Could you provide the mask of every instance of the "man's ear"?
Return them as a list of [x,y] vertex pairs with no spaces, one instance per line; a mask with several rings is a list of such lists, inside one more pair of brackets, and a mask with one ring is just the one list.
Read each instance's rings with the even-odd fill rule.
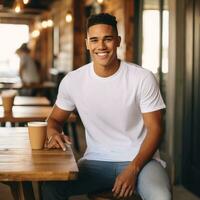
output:
[[118,39],[117,46],[118,47],[119,47],[121,43],[121,37],[119,35],[118,37],[117,41]]
[[88,51],[89,49],[88,39],[86,37],[85,41],[86,43],[86,47]]

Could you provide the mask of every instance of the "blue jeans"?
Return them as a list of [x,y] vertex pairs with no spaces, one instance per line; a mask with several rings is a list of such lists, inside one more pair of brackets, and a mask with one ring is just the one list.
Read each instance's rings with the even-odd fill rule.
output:
[[[68,199],[68,197],[76,195],[86,194],[99,192],[107,190],[111,190],[114,184],[115,180],[117,176],[130,162],[110,162],[102,161],[86,160],[82,160],[78,162],[79,170],[79,175],[77,180],[67,181],[48,181],[43,183],[42,190],[43,200],[64,200]],[[169,180],[164,168],[155,160],[151,160],[151,161],[147,163],[139,173],[136,188],[136,190],[144,200],[172,200],[170,189],[170,185]]]

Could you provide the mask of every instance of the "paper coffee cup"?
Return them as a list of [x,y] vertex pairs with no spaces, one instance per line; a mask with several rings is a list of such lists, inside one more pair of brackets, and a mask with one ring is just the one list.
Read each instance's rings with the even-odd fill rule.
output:
[[4,90],[6,91],[2,91],[1,95],[2,99],[2,104],[5,112],[11,112],[12,110],[13,105],[14,103],[14,99],[16,95],[16,91],[14,90]]
[[28,126],[29,138],[32,150],[33,149],[43,149],[44,147],[46,137],[47,129],[47,122],[28,122]]

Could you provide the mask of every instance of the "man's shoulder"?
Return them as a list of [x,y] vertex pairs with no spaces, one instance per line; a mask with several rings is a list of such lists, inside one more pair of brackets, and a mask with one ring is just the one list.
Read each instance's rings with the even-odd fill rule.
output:
[[132,74],[133,73],[135,75],[142,76],[146,76],[152,73],[150,72],[152,71],[148,71],[150,70],[144,68],[141,66],[134,63],[130,63],[130,62],[123,61],[122,64],[123,65],[127,67],[128,71],[128,73]]
[[91,64],[92,63],[88,63],[88,64],[82,66],[77,69],[72,71],[67,74],[72,77],[80,76],[81,74],[81,76],[86,73],[87,73],[89,68],[90,68]]
[[66,81],[72,80],[73,81],[78,79],[79,80],[84,77],[85,77],[91,65],[91,63],[84,65],[77,69],[69,72],[67,73],[63,80]]

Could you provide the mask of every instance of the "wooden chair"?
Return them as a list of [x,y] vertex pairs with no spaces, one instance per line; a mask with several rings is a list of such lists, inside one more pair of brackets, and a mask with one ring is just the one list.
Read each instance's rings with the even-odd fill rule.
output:
[[66,123],[63,128],[65,133],[67,133],[69,130],[69,125],[70,125],[72,133],[73,140],[75,149],[79,152],[80,151],[80,147],[78,139],[77,130],[77,125],[78,115],[76,113],[72,112],[69,117],[67,121],[66,122]]
[[[103,192],[95,194],[89,194],[88,197],[90,200],[120,200],[114,197],[113,196],[112,192],[110,191],[106,191],[104,192]],[[132,195],[131,197],[125,198],[121,198],[121,200],[123,199],[124,200],[142,200],[140,196],[137,194]]]

